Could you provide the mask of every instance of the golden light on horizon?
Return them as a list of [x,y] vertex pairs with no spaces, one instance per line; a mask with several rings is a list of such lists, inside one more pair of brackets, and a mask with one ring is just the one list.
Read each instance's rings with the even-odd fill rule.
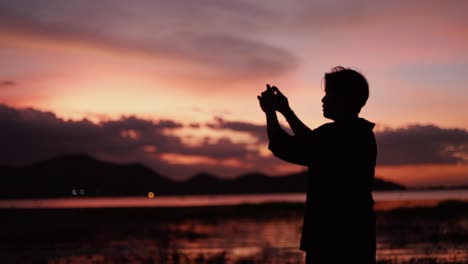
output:
[[213,159],[208,157],[196,155],[190,155],[171,153],[166,153],[161,155],[160,154],[160,158],[165,161],[166,161],[171,164],[186,164],[184,165],[196,164],[215,165],[217,161]]
[[149,197],[147,198],[153,199],[155,196],[156,195],[152,192],[148,192],[147,196]]

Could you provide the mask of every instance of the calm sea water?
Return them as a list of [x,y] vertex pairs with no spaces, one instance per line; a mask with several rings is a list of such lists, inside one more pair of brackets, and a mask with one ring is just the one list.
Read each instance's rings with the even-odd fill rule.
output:
[[[158,196],[152,193],[144,197],[118,197],[104,198],[82,197],[77,196],[68,198],[48,199],[3,200],[0,200],[0,208],[103,208],[136,207],[177,207],[200,206],[217,206],[247,204],[255,204],[277,202],[286,202],[301,203],[305,201],[305,194],[301,193],[277,194],[253,194],[231,195],[201,195],[179,196]],[[427,205],[433,205],[432,202],[436,202],[444,200],[468,200],[468,189],[462,189],[458,190],[449,190],[387,191],[378,191],[373,193],[374,200],[377,202],[396,202],[394,206]]]

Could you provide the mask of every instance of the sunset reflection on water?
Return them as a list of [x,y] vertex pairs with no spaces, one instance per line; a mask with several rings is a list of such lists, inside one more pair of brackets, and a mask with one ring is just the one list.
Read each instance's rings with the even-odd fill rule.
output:
[[[216,206],[226,206],[244,204],[251,204],[272,203],[276,202],[283,203],[301,203],[305,202],[306,197],[305,193],[265,194],[244,194],[222,195],[202,195],[160,196],[150,191],[147,195],[139,197],[82,197],[39,199],[0,200],[0,208],[100,208],[155,207]],[[427,206],[433,206],[444,200],[468,200],[468,190],[464,189],[458,190],[441,190],[419,191],[379,191],[373,193],[374,199],[377,203],[375,209],[378,210],[385,210],[400,207]]]
[[[271,203],[263,204],[186,207],[97,208],[55,209],[2,209],[1,229],[0,256],[3,263],[122,263],[223,263],[232,264],[255,263],[259,264],[280,263],[304,263],[304,253],[298,249],[302,225],[303,203]],[[416,264],[421,263],[468,263],[468,213],[466,201],[450,202],[434,199],[424,199],[419,201],[395,200],[377,202],[377,258],[380,263]],[[157,196],[153,199],[145,198],[152,202],[159,200]],[[87,200],[92,202],[94,198]]]

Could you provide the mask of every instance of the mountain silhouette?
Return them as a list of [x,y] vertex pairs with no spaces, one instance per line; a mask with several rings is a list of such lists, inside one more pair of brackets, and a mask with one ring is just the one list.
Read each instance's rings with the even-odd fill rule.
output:
[[66,197],[73,196],[73,193],[89,196],[111,196],[134,195],[145,195],[154,188],[158,188],[162,194],[172,188],[173,182],[144,166],[136,163],[122,165],[98,160],[88,155],[68,155],[57,157],[52,159],[22,167],[4,167],[0,168],[1,177],[0,197],[12,197],[16,198],[31,197]]
[[[16,167],[10,166],[0,166],[1,183],[0,188],[0,198],[36,198],[84,196],[88,197],[111,196],[146,196],[150,191],[160,195],[215,194],[280,193],[297,193],[306,191],[306,171],[282,176],[270,176],[260,173],[247,173],[234,178],[227,179],[204,172],[197,174],[185,181],[174,181],[139,163],[120,164],[99,160],[87,155],[65,155],[29,165]],[[379,179],[375,179],[374,190],[396,190],[405,189],[401,185]]]

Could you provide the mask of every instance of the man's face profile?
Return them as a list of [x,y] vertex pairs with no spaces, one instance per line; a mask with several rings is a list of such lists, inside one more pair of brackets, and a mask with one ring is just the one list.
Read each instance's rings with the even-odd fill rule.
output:
[[326,88],[325,91],[325,95],[321,100],[323,104],[322,103],[323,116],[326,118],[334,120],[339,119],[340,117],[345,115],[346,111],[346,106],[344,98],[332,90],[333,89]]

